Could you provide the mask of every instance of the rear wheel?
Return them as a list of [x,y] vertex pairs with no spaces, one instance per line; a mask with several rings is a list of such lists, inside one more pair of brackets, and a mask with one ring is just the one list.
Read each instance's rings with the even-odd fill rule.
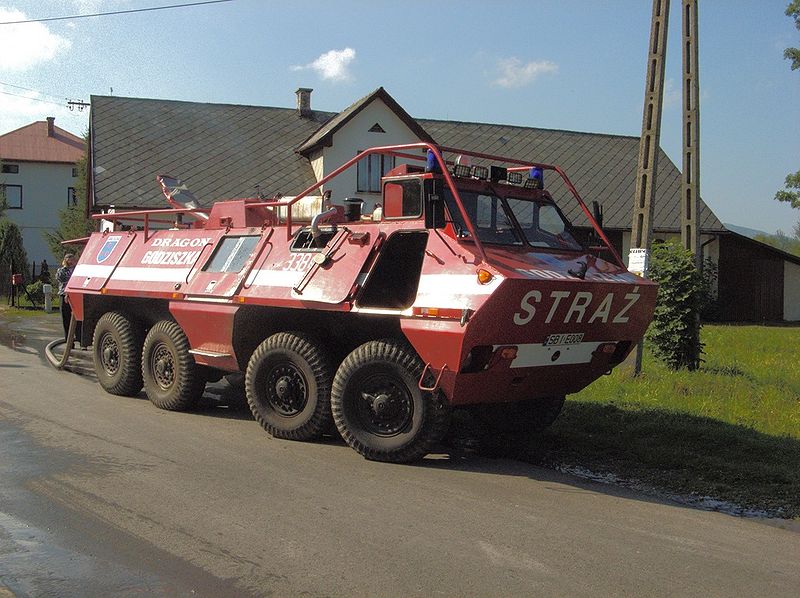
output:
[[248,403],[255,419],[274,437],[295,440],[309,440],[317,437],[329,428],[331,420],[330,396],[332,369],[326,354],[310,336],[297,332],[283,332],[271,336],[261,343],[250,358],[246,371],[245,386]]
[[423,458],[444,435],[449,419],[449,406],[440,394],[419,390],[418,382],[423,370],[423,364],[412,349],[405,344],[392,340],[368,342],[354,350],[341,364],[334,379],[331,401],[334,420],[341,435],[349,445],[367,459],[390,462],[409,462]]
[[159,408],[169,410],[186,410],[194,406],[202,395],[205,385],[205,377],[201,368],[190,353],[188,340],[179,325],[174,321],[162,320],[152,327],[145,338],[141,364],[145,390],[150,401]]
[[122,312],[107,312],[101,316],[96,325],[93,337],[93,360],[98,381],[104,390],[114,395],[127,396],[135,396],[142,388],[142,375],[140,367],[142,344],[142,332],[140,326]]

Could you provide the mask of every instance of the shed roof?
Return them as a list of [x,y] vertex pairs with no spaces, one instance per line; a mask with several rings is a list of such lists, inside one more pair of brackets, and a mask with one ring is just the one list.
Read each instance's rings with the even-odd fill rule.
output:
[[59,127],[54,126],[53,136],[48,136],[48,121],[37,121],[0,136],[0,159],[7,161],[19,161],[74,164],[83,156],[85,149],[85,144],[83,139]]

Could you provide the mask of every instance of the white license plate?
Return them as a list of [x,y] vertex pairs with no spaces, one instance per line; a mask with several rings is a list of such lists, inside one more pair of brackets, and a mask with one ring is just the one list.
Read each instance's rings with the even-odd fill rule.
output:
[[547,337],[544,343],[544,346],[567,345],[573,345],[581,343],[584,335],[583,333],[562,333],[558,334],[552,334]]

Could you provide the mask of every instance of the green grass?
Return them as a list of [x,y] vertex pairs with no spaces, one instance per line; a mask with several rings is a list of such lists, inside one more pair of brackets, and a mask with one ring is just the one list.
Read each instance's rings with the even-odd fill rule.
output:
[[531,458],[544,462],[583,467],[602,474],[613,474],[668,493],[709,497],[787,517],[800,517],[800,327],[781,327],[705,325],[702,338],[706,346],[705,365],[697,372],[670,372],[646,351],[642,375],[634,379],[625,365],[570,398],[560,419],[532,448]]
[[671,372],[646,351],[642,374],[631,380],[630,368],[623,366],[570,398],[574,401],[617,405],[626,408],[651,408],[712,418],[726,423],[744,426],[769,435],[800,438],[800,327],[735,326],[705,325],[702,330],[706,353],[704,363],[698,372]]

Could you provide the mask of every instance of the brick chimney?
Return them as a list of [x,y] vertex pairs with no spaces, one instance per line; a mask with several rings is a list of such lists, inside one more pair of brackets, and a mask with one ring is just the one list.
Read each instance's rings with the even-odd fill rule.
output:
[[308,88],[300,88],[296,91],[297,101],[297,111],[299,116],[303,117],[307,117],[311,115],[311,94],[314,89]]
[[55,117],[50,116],[52,117],[47,117],[47,136],[50,137],[54,137],[55,135],[54,124]]

